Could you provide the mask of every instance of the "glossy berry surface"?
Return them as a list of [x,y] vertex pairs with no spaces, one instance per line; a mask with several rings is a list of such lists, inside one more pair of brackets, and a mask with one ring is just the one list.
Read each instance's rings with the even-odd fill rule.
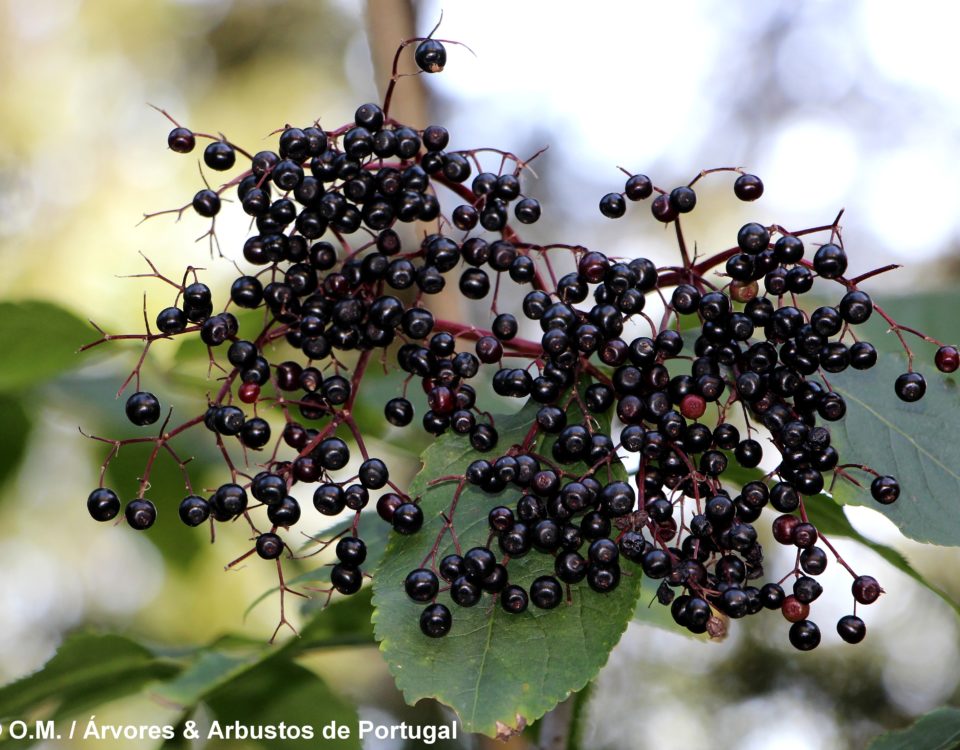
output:
[[837,623],[837,632],[844,641],[851,644],[855,644],[860,642],[865,638],[866,632],[866,627],[864,621],[860,618],[854,615],[847,615],[840,618]]
[[425,608],[420,615],[419,622],[421,632],[425,635],[432,638],[439,638],[445,636],[451,629],[453,620],[451,612],[444,604],[436,603]]
[[139,391],[132,394],[128,399],[125,405],[125,413],[130,422],[138,426],[146,426],[157,422],[160,416],[160,402],[153,393]]
[[415,60],[419,68],[424,71],[430,73],[437,73],[442,71],[446,64],[447,57],[445,47],[441,42],[432,39],[428,39],[419,43],[415,51]]
[[157,519],[157,509],[151,501],[144,498],[138,498],[127,503],[125,510],[125,517],[128,524],[133,528],[139,530],[145,530],[151,527]]
[[107,488],[98,488],[91,492],[87,500],[87,510],[93,519],[102,522],[110,521],[117,516],[120,510],[121,504],[119,499],[115,492]]
[[896,395],[900,400],[910,403],[920,400],[926,392],[926,382],[924,376],[917,372],[909,372],[901,375],[896,379],[894,386]]
[[938,370],[944,373],[954,373],[960,366],[960,350],[953,346],[941,346],[935,354],[935,364]]
[[814,649],[819,645],[821,638],[819,627],[814,622],[807,620],[801,620],[793,624],[789,631],[789,639],[791,644],[797,649],[801,651],[808,651]]

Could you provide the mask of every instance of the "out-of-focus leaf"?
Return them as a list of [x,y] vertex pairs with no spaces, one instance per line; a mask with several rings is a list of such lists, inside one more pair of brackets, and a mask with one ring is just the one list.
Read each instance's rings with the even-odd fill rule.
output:
[[356,594],[332,601],[326,608],[313,612],[312,617],[305,626],[301,628],[299,638],[289,641],[287,645],[293,650],[299,652],[342,645],[374,644],[374,638],[372,621],[372,588],[366,587]]
[[2,419],[2,429],[0,429],[0,487],[15,472],[24,455],[31,427],[30,417],[21,400],[15,396],[7,394],[0,394],[0,419]]
[[[206,702],[216,723],[221,729],[238,726],[261,734],[247,738],[236,736],[227,740],[215,738],[204,747],[211,748],[235,748],[238,740],[245,740],[244,746],[289,750],[293,748],[315,748],[325,744],[319,734],[323,727],[332,722],[350,727],[350,738],[335,740],[337,748],[360,750],[361,746],[357,731],[358,721],[356,710],[334,694],[320,677],[295,663],[278,659],[269,659],[243,674],[241,679],[232,680],[209,696]],[[310,728],[309,737],[302,730],[294,736],[295,728]],[[280,725],[286,727],[286,737],[280,737]],[[266,736],[270,727],[275,729],[274,736]]]
[[70,715],[138,691],[151,681],[169,677],[178,673],[181,668],[175,663],[165,659],[158,659],[150,650],[131,640],[118,635],[104,635],[88,633],[78,633],[67,637],[57,652],[42,669],[0,689],[0,718],[20,718],[29,711],[43,704],[54,702],[57,706],[53,714],[54,718]]
[[886,733],[874,739],[869,746],[869,750],[957,750],[960,746],[960,708],[944,707],[931,712],[920,718],[912,725],[905,729]]
[[79,347],[96,339],[100,335],[88,325],[66,310],[50,302],[38,301],[0,302],[0,349],[3,353],[3,365],[0,369],[0,391],[12,391],[34,386],[82,363],[77,354]]
[[200,651],[195,658],[180,674],[156,687],[152,692],[166,702],[186,707],[193,706],[211,692],[235,679],[263,659],[268,653],[263,643],[240,650],[213,649]]

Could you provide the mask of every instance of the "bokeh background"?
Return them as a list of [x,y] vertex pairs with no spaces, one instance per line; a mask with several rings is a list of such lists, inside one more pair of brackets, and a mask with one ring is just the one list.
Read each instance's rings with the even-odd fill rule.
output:
[[[228,260],[211,261],[202,221],[188,212],[179,223],[165,215],[137,225],[143,213],[181,206],[202,184],[195,155],[183,158],[165,149],[169,124],[150,103],[197,131],[222,132],[253,151],[285,123],[335,126],[347,121],[358,104],[379,99],[394,49],[402,37],[427,33],[444,13],[439,36],[470,45],[450,48],[446,73],[401,80],[397,103],[414,126],[443,122],[451,130],[451,149],[490,146],[527,156],[548,145],[523,187],[543,202],[544,218],[531,236],[534,240],[579,243],[616,255],[670,262],[674,244],[641,206],[614,223],[598,215],[598,197],[623,185],[618,166],[647,173],[664,188],[686,182],[703,167],[742,166],[764,177],[767,192],[758,204],[737,204],[725,176],[705,181],[688,232],[702,252],[728,245],[747,219],[797,228],[830,223],[840,209],[853,272],[895,262],[907,267],[871,281],[870,289],[888,296],[938,294],[937,335],[960,340],[960,303],[953,289],[960,271],[960,89],[954,82],[960,63],[950,6],[929,1],[903,6],[866,2],[729,2],[645,3],[503,2],[463,3],[327,0],[3,0],[0,5],[0,294],[4,301],[47,300],[115,332],[140,330],[144,293],[151,313],[168,304],[163,286],[147,278],[117,279],[147,270],[140,252],[174,277],[188,264],[205,267],[204,277],[215,290],[236,275]],[[76,357],[76,367],[50,381],[22,384],[0,398],[4,430],[0,509],[0,682],[39,668],[71,629],[92,625],[172,644],[196,644],[228,631],[268,638],[276,619],[269,603],[244,616],[247,605],[274,582],[270,571],[253,564],[226,573],[222,567],[245,548],[243,538],[212,546],[172,525],[147,536],[90,522],[83,505],[105,452],[77,431],[123,436],[122,403],[112,396],[137,355],[132,348],[120,345]],[[802,657],[790,650],[782,621],[739,623],[722,644],[692,640],[639,623],[631,626],[595,685],[586,726],[586,746],[597,748],[684,746],[817,749],[861,747],[875,734],[960,697],[957,619],[947,606],[863,547],[845,541],[845,557],[880,578],[888,594],[869,610],[870,638],[856,649],[830,642]],[[436,717],[436,708],[406,709],[374,648],[319,657],[311,664],[371,716]],[[926,577],[960,598],[957,552],[907,542],[881,516],[860,508],[847,512],[861,532],[899,548]],[[157,346],[143,376],[176,404],[193,404],[204,394],[203,371],[170,373],[190,359],[175,346]],[[225,256],[238,259],[247,225],[229,211],[217,229]],[[847,612],[846,584],[838,577],[819,606],[824,624]],[[127,700],[106,708],[108,713],[157,721],[164,709],[144,700]],[[142,456],[124,454],[114,467],[129,485]],[[173,472],[155,479],[156,491],[180,492]],[[43,340],[16,349],[18,357],[42,356]],[[464,316],[479,313],[448,297],[441,302]],[[194,447],[202,477],[209,455]],[[16,324],[0,319],[8,342]]]

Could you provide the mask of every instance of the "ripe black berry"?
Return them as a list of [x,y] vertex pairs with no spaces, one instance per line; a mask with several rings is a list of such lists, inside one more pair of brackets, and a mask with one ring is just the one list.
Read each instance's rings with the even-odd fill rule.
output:
[[156,323],[158,328],[162,333],[171,334],[182,332],[186,328],[187,318],[183,310],[176,307],[168,307],[161,311],[156,318]]
[[407,576],[404,582],[404,587],[407,594],[413,601],[420,602],[427,602],[432,600],[437,594],[439,587],[439,581],[436,575],[430,570],[421,568],[411,571]]
[[414,415],[414,410],[412,405],[407,399],[398,397],[389,400],[386,404],[384,410],[386,420],[395,426],[402,427],[411,423]]
[[443,44],[437,40],[427,39],[418,44],[415,51],[415,59],[416,63],[420,69],[428,73],[437,73],[442,71],[446,64],[446,50]]
[[182,522],[188,526],[195,527],[207,520],[210,514],[211,510],[209,502],[204,498],[194,495],[190,495],[182,500],[179,507],[179,516]]
[[852,585],[852,591],[854,598],[858,603],[866,605],[875,602],[884,591],[877,580],[871,576],[861,575],[856,578]]
[[125,509],[125,517],[129,525],[133,528],[139,530],[144,530],[152,526],[156,519],[157,515],[156,508],[152,502],[144,498],[139,498],[129,502]]
[[187,128],[179,127],[175,127],[168,135],[167,143],[170,149],[179,153],[190,153],[194,148],[196,143],[194,133]]
[[871,483],[870,489],[872,498],[883,505],[891,504],[897,500],[900,494],[900,487],[898,481],[892,476],[877,476]]
[[452,616],[448,608],[444,604],[436,603],[425,608],[421,614],[419,621],[421,632],[425,635],[432,638],[439,638],[444,636],[450,631],[452,624]]
[[471,607],[477,604],[480,600],[482,593],[481,589],[479,585],[466,576],[460,576],[452,582],[450,589],[450,594],[453,601],[461,607]]
[[606,218],[618,218],[623,216],[626,209],[626,205],[623,196],[618,193],[608,193],[602,197],[599,204],[600,211]]
[[236,159],[236,153],[233,147],[228,143],[221,141],[216,141],[209,144],[204,151],[204,162],[210,168],[219,171],[224,171],[228,170],[234,166]]
[[587,582],[591,589],[599,593],[607,593],[614,590],[619,585],[621,572],[619,566],[615,564],[608,566],[602,566],[590,564],[587,571]]
[[688,213],[693,210],[696,205],[697,199],[696,193],[690,187],[682,186],[673,189],[669,195],[669,203],[671,208],[678,213]]
[[111,520],[116,517],[120,509],[120,501],[116,493],[107,488],[97,488],[90,493],[87,500],[87,509],[93,519],[101,522],[105,522]]
[[514,214],[519,222],[523,224],[532,224],[539,220],[541,213],[541,207],[539,202],[535,199],[527,197],[517,202],[514,208]]
[[140,426],[146,426],[154,423],[159,419],[160,413],[160,406],[159,401],[153,393],[137,391],[128,398],[125,407],[126,417],[135,425]]
[[792,645],[797,649],[803,651],[808,651],[814,649],[819,645],[821,638],[820,630],[814,622],[805,619],[794,623],[791,627],[789,633],[789,639]]
[[360,538],[349,536],[343,537],[337,543],[335,551],[336,557],[343,563],[359,567],[366,560],[367,554],[367,549],[365,544]]
[[737,198],[743,201],[752,201],[756,200],[762,196],[764,188],[762,181],[756,175],[750,174],[742,174],[734,181],[734,192]]
[[360,481],[364,488],[375,490],[379,489],[386,485],[389,478],[389,472],[386,465],[382,460],[375,458],[371,458],[366,460],[361,464],[358,475]]
[[915,402],[922,398],[926,390],[926,383],[923,375],[917,372],[908,372],[898,376],[895,382],[895,392],[899,399],[906,402]]
[[342,594],[347,595],[355,594],[361,588],[363,579],[362,574],[359,568],[343,563],[337,563],[332,567],[330,576],[331,584],[335,590]]
[[527,609],[529,601],[527,593],[521,586],[510,584],[500,594],[500,602],[503,609],[510,614],[519,614],[523,612]]
[[740,228],[737,239],[739,247],[746,253],[752,255],[757,255],[762,251],[767,249],[770,239],[770,233],[765,227],[757,223],[748,223]]
[[326,469],[331,471],[341,469],[348,463],[350,454],[347,444],[340,438],[332,437],[326,439],[321,442],[317,449],[320,461]]
[[399,505],[395,510],[391,520],[394,530],[401,534],[408,535],[416,533],[422,527],[423,521],[423,513],[419,506],[410,502]]
[[837,631],[840,636],[845,642],[853,644],[861,642],[864,638],[866,634],[866,629],[865,624],[862,619],[854,615],[847,615],[840,618],[837,623]]
[[277,534],[269,532],[258,535],[255,545],[257,555],[263,559],[271,560],[279,558],[284,549],[284,544],[281,538]]
[[559,605],[563,598],[563,590],[557,579],[551,576],[543,576],[534,580],[530,587],[530,599],[535,606],[542,609],[552,609]]
[[873,311],[873,305],[872,300],[869,295],[864,292],[858,290],[854,290],[846,293],[838,305],[838,310],[842,318],[849,323],[854,324],[860,324],[866,322],[870,317]]
[[289,527],[294,525],[299,521],[301,514],[301,510],[299,504],[294,497],[286,496],[279,501],[268,506],[267,511],[267,515],[270,522],[276,526]]
[[627,179],[624,190],[627,198],[632,201],[642,200],[647,198],[653,193],[653,186],[649,177],[642,174],[633,175]]
[[837,245],[832,243],[828,243],[820,247],[815,254],[813,263],[814,269],[822,278],[833,279],[842,277],[847,268],[847,257],[845,251]]
[[197,192],[192,199],[192,206],[199,215],[205,217],[212,217],[219,213],[221,202],[219,195],[215,191],[208,189],[204,189]]

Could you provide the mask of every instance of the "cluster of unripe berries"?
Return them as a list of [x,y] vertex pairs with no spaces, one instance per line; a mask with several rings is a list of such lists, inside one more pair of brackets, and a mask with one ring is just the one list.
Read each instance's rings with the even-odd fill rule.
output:
[[[255,532],[254,554],[277,561],[288,547],[281,534],[302,520],[293,486],[313,485],[313,507],[326,517],[360,513],[372,500],[380,517],[399,534],[416,534],[425,522],[419,501],[392,484],[386,462],[368,455],[351,413],[372,354],[408,374],[403,391],[384,403],[384,418],[397,428],[410,426],[417,415],[405,388],[410,380],[422,387],[429,405],[418,422],[430,435],[462,434],[480,456],[464,467],[459,483],[482,490],[489,529],[487,542],[426,562],[405,578],[406,594],[423,608],[419,627],[430,637],[444,636],[454,624],[447,601],[474,607],[489,592],[508,613],[561,606],[579,582],[600,595],[615,590],[625,572],[661,581],[657,594],[679,624],[696,633],[722,631],[724,620],[778,608],[790,623],[789,640],[802,651],[817,646],[821,633],[808,616],[829,558],[803,508],[841,465],[825,423],[842,419],[847,405],[816,375],[874,366],[878,351],[866,341],[845,342],[875,311],[870,296],[845,279],[847,255],[835,236],[811,252],[801,236],[749,222],[738,233],[736,247],[704,262],[663,270],[644,257],[621,261],[579,246],[567,246],[576,267],[555,275],[547,249],[520,241],[510,224],[537,222],[541,205],[521,192],[521,161],[506,159],[498,172],[480,171],[477,152],[446,151],[450,136],[440,125],[418,129],[396,122],[377,104],[363,104],[350,124],[334,129],[285,127],[275,149],[248,154],[222,138],[210,138],[202,162],[217,173],[234,169],[241,153],[246,169],[219,188],[199,190],[190,204],[201,217],[217,216],[223,193],[234,194],[256,228],[241,249],[249,270],[236,278],[222,302],[196,276],[156,318],[157,339],[197,334],[214,357],[226,354],[227,376],[205,412],[159,437],[166,444],[186,429],[203,424],[222,448],[235,437],[260,468],[247,476],[231,467],[231,480],[204,496],[192,492],[180,501],[179,516],[188,527],[246,519]],[[452,273],[463,296],[478,301],[513,284],[522,290],[521,314],[498,313],[488,330],[434,318],[425,301],[445,288]],[[652,214],[661,222],[677,222],[697,204],[692,184],[664,192],[643,175],[630,175],[622,192],[603,196],[599,210],[611,219],[624,215],[628,201],[651,200]],[[487,366],[496,395],[538,404],[528,443],[500,446],[498,431],[471,383]],[[767,506],[774,509],[773,538],[798,551],[792,586],[762,582],[764,555],[754,524]],[[336,542],[331,587],[344,595],[360,590],[367,549],[354,527]],[[721,482],[731,460],[750,470],[761,465],[765,442],[776,451],[771,473],[731,494]],[[553,572],[525,588],[510,580],[510,561],[531,553],[553,557]],[[794,304],[820,277],[845,286],[843,297],[808,314]],[[156,395],[139,390],[127,399],[126,416],[138,427],[158,423],[162,410]],[[158,510],[144,495],[146,471],[139,494],[124,507],[127,524],[141,530],[152,526]],[[102,486],[88,496],[89,513],[100,522],[116,518],[123,505],[115,492]],[[429,38],[416,47],[415,58],[423,71],[441,71],[447,55],[442,43]],[[900,488],[893,476],[875,475],[870,490],[877,503],[894,503]],[[921,397],[926,386],[917,372],[898,377],[895,392],[909,402]],[[759,199],[764,187],[756,175],[738,174],[733,191],[743,201]],[[859,575],[852,584],[854,601],[868,605],[882,593],[875,579]],[[173,152],[192,153],[200,135],[178,125],[167,138]],[[862,640],[866,627],[855,613],[840,620],[837,631],[849,643]],[[265,310],[266,325],[244,333],[231,309]],[[733,405],[769,432],[769,442],[749,426],[746,435],[726,416]],[[637,454],[640,471],[630,480],[614,477],[619,454]],[[439,220],[439,228],[410,244],[399,225]],[[355,474],[342,478],[352,451],[342,437],[349,428],[364,458]],[[953,373],[960,362],[956,348],[943,345],[935,357],[940,370]],[[280,405],[286,424],[278,437],[258,411]],[[667,313],[658,328],[643,312],[649,300],[665,300]],[[441,185],[463,200],[448,215],[436,196]],[[720,288],[703,276],[724,260],[727,279]],[[264,507],[270,530],[258,531],[250,513]],[[647,321],[650,335],[628,334],[637,321]],[[538,329],[540,341],[521,338],[522,331]]]

